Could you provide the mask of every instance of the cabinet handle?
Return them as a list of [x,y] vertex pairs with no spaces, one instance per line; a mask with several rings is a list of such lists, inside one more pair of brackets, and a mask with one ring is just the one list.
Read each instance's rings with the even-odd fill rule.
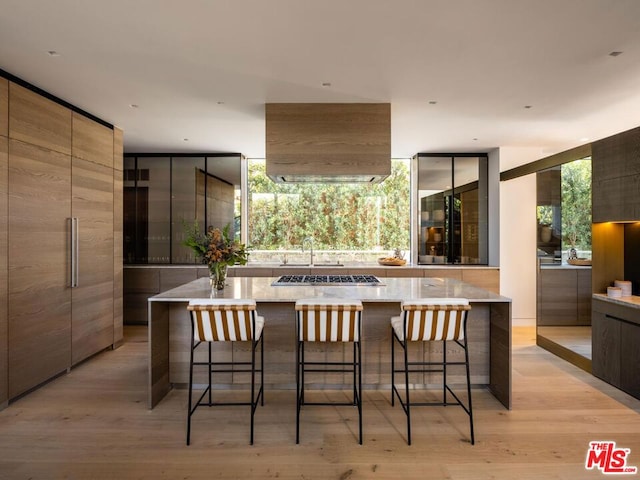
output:
[[78,217],[70,217],[71,235],[71,253],[70,257],[71,273],[71,282],[70,287],[75,289],[78,285],[79,269],[79,254],[78,223]]

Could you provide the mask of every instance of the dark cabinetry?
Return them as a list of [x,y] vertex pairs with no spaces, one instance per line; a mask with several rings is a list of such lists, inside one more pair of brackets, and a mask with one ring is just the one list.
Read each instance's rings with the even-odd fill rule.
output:
[[592,330],[592,346],[593,350],[592,371],[594,375],[637,398],[640,398],[640,351],[638,347],[640,343],[640,309],[626,306],[604,300],[593,299]]
[[538,276],[537,301],[538,309],[537,326],[571,326],[590,325],[591,321],[591,269],[587,267],[579,268],[549,267],[541,268]]
[[635,221],[640,218],[640,162],[640,127],[592,143],[593,189],[592,197],[594,222],[626,221]]

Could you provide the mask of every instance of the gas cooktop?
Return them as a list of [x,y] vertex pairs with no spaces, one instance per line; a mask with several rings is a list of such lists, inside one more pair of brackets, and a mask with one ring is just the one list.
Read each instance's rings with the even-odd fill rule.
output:
[[377,277],[373,275],[283,275],[271,284],[274,286],[327,286],[381,286],[383,285]]

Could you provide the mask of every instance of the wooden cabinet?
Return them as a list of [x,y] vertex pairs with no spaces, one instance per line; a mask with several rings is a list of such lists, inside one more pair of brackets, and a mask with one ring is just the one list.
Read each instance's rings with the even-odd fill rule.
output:
[[[87,357],[113,344],[116,319],[114,312],[114,277],[116,272],[114,238],[114,177],[113,170],[115,151],[113,130],[79,114],[15,83],[0,79],[0,408],[7,405],[7,401],[28,391]],[[80,275],[78,288],[71,289],[71,219],[74,215],[79,218]],[[121,146],[116,150],[122,156]]]
[[8,140],[6,136],[0,135],[0,406],[8,397],[7,391],[8,385],[8,346],[7,342],[8,334],[7,287],[8,283],[7,260],[8,229],[7,216],[8,194]]
[[593,351],[592,370],[594,375],[637,398],[640,398],[640,351],[637,347],[640,343],[640,324],[638,319],[640,312],[637,308],[594,298],[593,303],[592,330],[592,347]]
[[113,145],[113,246],[114,250],[113,255],[113,322],[114,326],[113,331],[113,340],[114,346],[119,346],[123,340],[123,131],[118,128],[114,128]]
[[71,110],[10,81],[9,88],[9,137],[29,144],[39,146],[45,149],[69,155],[71,154]]
[[9,83],[5,78],[0,78],[0,136],[8,137],[8,93]]
[[583,268],[548,267],[539,269],[538,275],[537,298],[537,326],[567,326],[590,325],[591,319],[591,268]]
[[72,216],[78,219],[78,257],[79,267],[77,287],[73,289],[71,294],[73,304],[71,318],[72,341],[71,346],[73,364],[80,362],[89,356],[113,344],[113,173],[111,169],[95,163],[73,157],[72,170]]
[[8,273],[9,277],[8,300],[9,334],[9,398],[15,397],[70,367],[71,329],[71,291],[69,287],[69,218],[71,214],[71,156],[38,146],[11,139],[9,146],[9,258]]
[[640,186],[640,160],[638,156],[640,149],[640,127],[592,143],[592,179],[593,189],[592,194],[593,222],[630,221],[637,221],[640,217],[640,197],[638,193]]
[[620,357],[620,345],[621,335],[620,322],[606,315],[605,313],[594,311],[592,315],[592,372],[596,377],[600,378],[617,387],[620,388],[620,368],[621,364]]

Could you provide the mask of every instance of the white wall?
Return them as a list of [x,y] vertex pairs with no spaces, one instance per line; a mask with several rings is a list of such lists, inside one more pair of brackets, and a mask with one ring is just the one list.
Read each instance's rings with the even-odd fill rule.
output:
[[[500,284],[501,294],[512,299],[512,317],[514,326],[536,326],[536,277],[537,273],[536,244],[536,174],[529,175],[511,180],[500,182]],[[500,172],[538,160],[549,155],[538,148],[512,147],[500,147],[499,154]]]

